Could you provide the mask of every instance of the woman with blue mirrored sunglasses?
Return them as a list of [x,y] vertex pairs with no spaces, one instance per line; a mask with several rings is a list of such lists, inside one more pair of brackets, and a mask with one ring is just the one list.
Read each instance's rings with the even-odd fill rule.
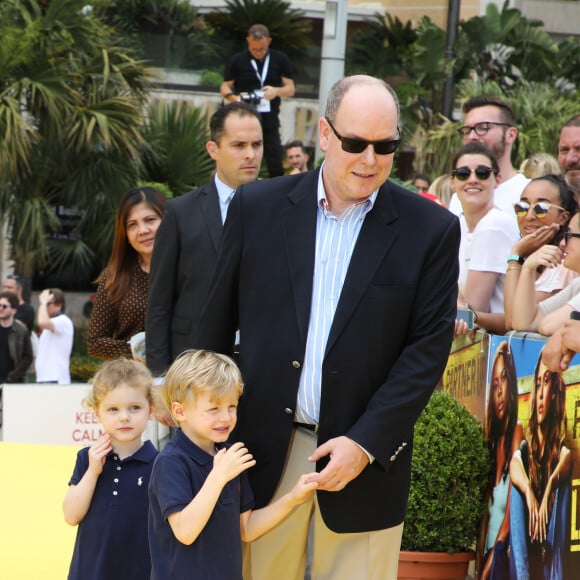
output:
[[555,303],[548,301],[573,283],[577,275],[576,269],[564,263],[565,249],[561,242],[569,226],[570,218],[577,211],[574,196],[562,176],[549,174],[532,180],[522,193],[520,201],[514,205],[522,238],[513,247],[508,261],[506,285],[504,291],[504,302],[509,328],[524,331],[537,331],[541,328],[545,331],[551,333],[562,317],[566,318],[569,313],[551,314],[544,319],[542,312],[557,311],[562,305],[552,308]]

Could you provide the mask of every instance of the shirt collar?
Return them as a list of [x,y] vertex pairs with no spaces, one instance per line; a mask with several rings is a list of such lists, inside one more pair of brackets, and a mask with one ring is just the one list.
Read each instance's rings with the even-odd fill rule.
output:
[[215,178],[215,183],[220,201],[221,202],[227,205],[231,200],[236,190],[231,187],[220,180],[216,171]]
[[[179,427],[173,438],[176,446],[189,456],[197,463],[201,465],[205,465],[209,462],[213,462],[213,457],[203,450],[184,434],[182,430]],[[215,445],[217,450],[230,446],[226,443],[220,444],[219,443]]]
[[[150,440],[146,440],[138,450],[134,454],[123,459],[121,462],[134,461],[139,461],[145,463],[149,463],[154,459],[158,452],[151,442]],[[118,454],[117,453],[112,450],[107,454],[110,458]]]
[[[329,211],[327,198],[324,186],[323,177],[323,172],[326,164],[323,162],[318,176],[317,197],[317,203],[319,208],[326,214],[332,215]],[[366,206],[362,215],[366,215],[374,206],[379,189],[377,188],[367,199],[353,204],[353,206],[357,206],[365,204]]]

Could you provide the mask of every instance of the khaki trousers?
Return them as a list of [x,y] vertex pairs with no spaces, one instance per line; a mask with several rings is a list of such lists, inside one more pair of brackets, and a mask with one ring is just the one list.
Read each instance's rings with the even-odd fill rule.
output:
[[[310,575],[312,580],[396,580],[399,553],[404,523],[392,528],[372,532],[345,534],[337,534],[328,529],[321,518],[315,492],[308,501],[298,507],[284,520],[268,533],[253,542],[244,545],[243,580],[304,580],[306,567],[309,530],[312,523]],[[283,475],[273,500],[288,492],[294,485],[300,475],[314,470],[314,465],[307,460],[317,446],[316,434],[297,427],[293,434]]]

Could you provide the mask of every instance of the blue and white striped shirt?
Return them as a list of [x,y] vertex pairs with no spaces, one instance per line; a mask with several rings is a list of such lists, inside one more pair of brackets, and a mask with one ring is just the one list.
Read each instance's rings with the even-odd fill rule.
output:
[[366,215],[373,207],[378,191],[374,191],[368,199],[350,206],[338,217],[330,213],[322,179],[323,166],[319,176],[317,193],[318,203],[312,300],[306,348],[299,386],[296,415],[296,421],[304,423],[318,424],[319,419],[322,364],[330,330],[354,248]]

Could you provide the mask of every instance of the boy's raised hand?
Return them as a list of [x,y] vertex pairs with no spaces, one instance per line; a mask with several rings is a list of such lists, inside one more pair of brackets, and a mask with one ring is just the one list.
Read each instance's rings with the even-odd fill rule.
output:
[[228,448],[220,449],[214,457],[212,473],[225,483],[229,481],[244,471],[254,466],[257,463],[242,442],[237,442]]
[[89,465],[88,469],[97,475],[101,474],[107,455],[112,449],[110,434],[105,434],[96,441],[89,449],[88,453]]

